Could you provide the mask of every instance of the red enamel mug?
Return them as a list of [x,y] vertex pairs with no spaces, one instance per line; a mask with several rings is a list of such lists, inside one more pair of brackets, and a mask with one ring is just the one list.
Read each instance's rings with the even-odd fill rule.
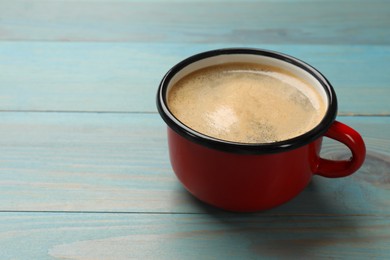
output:
[[[308,184],[314,175],[318,175],[331,178],[348,176],[358,170],[364,161],[366,151],[364,142],[360,134],[348,126],[335,120],[337,112],[337,101],[334,89],[325,77],[313,67],[298,59],[281,53],[266,50],[238,48],[240,49],[222,49],[209,51],[194,55],[175,65],[163,78],[160,84],[157,95],[157,107],[161,116],[168,126],[168,142],[171,165],[177,177],[187,190],[201,201],[229,211],[250,212],[273,208],[288,201],[298,195]],[[286,140],[263,144],[230,142],[211,137],[196,131],[185,125],[172,114],[167,103],[167,94],[173,83],[196,70],[217,64],[229,63],[230,62],[247,62],[263,64],[267,64],[288,70],[300,77],[305,77],[316,82],[317,86],[326,98],[327,109],[325,115],[317,126],[302,135]],[[320,157],[321,144],[324,136],[341,142],[351,150],[352,155],[349,160],[328,160]]]

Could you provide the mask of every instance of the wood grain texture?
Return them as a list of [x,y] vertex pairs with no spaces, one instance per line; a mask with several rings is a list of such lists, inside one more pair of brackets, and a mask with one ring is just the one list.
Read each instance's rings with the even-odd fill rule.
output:
[[[199,52],[228,46],[221,44],[148,44],[126,43],[92,43],[2,42],[0,46],[0,110],[82,111],[156,112],[155,97],[158,85],[163,76],[174,64],[187,57]],[[390,93],[390,46],[306,45],[267,45],[259,44],[246,46],[276,50],[295,56],[311,64],[321,71],[332,83],[338,95],[340,115],[369,114],[390,115],[389,97]]]
[[[0,132],[0,211],[50,211],[149,212],[204,213],[216,211],[192,198],[181,186],[172,172],[168,156],[165,125],[158,114],[41,113],[4,113],[0,114],[1,127]],[[390,117],[340,117],[340,119],[360,131],[367,142],[368,154],[365,165],[353,176],[339,179],[330,179],[315,177],[312,182],[302,194],[288,204],[266,213],[312,214],[390,214],[390,202],[389,178],[390,160]],[[338,159],[349,154],[343,146],[326,142],[322,156]]]
[[0,40],[47,41],[90,41],[167,42],[249,44],[269,43],[320,44],[380,44],[390,44],[390,19],[390,2],[384,1],[243,1],[216,2],[208,1],[159,1],[155,2],[99,1],[1,1],[0,6],[1,25],[0,30]]
[[[0,259],[287,259],[390,259],[390,29],[390,1],[262,0],[216,0],[168,0],[70,0],[0,1]],[[271,49],[293,55],[315,66],[331,81],[338,95],[340,119],[362,133],[367,145],[367,158],[362,168],[352,176],[338,179],[328,179],[316,176],[307,188],[297,197],[286,204],[272,210],[250,214],[235,214],[221,211],[196,200],[180,185],[170,167],[166,139],[166,126],[156,112],[155,95],[160,79],[171,66],[192,54],[211,49],[238,46]],[[351,153],[339,143],[326,139],[322,151],[323,158],[346,159]]]
[[230,214],[168,214],[164,215],[142,214],[65,214],[14,213],[0,213],[0,239],[2,246],[0,253],[0,259],[21,259],[20,255],[32,259],[139,259],[284,259],[288,258],[307,259],[331,258],[335,256],[345,259],[387,259],[390,255],[390,221],[389,217],[373,216],[346,216],[342,217],[302,216],[269,216]]

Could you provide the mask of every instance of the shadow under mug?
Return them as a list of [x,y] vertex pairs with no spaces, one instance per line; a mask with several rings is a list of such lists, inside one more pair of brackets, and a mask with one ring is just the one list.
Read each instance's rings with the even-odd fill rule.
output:
[[[360,134],[348,126],[335,120],[337,112],[337,101],[335,93],[331,85],[323,75],[311,66],[293,57],[280,53],[266,50],[238,48],[240,49],[222,49],[209,51],[194,55],[182,61],[173,67],[163,78],[160,84],[157,95],[157,107],[161,116],[168,126],[168,141],[171,164],[176,175],[180,181],[189,192],[202,201],[220,208],[231,211],[250,212],[268,209],[284,203],[298,195],[308,184],[314,174],[330,178],[347,176],[357,171],[364,162],[366,150],[364,142]],[[232,62],[246,62],[264,64],[282,68],[311,83],[326,99],[327,107],[325,115],[319,124],[309,131],[295,138],[272,143],[260,144],[239,143],[226,141],[211,137],[198,132],[188,127],[177,119],[170,111],[167,102],[167,94],[171,86],[180,79],[192,72],[208,66],[227,63]],[[349,160],[330,160],[319,157],[323,136],[336,140],[346,145],[353,154]]]

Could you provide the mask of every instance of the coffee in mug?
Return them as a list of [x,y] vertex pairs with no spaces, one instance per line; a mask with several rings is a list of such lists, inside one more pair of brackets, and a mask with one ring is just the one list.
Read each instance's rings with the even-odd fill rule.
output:
[[[268,209],[283,204],[298,195],[310,182],[314,175],[332,178],[347,176],[357,171],[364,162],[366,151],[364,141],[358,132],[335,119],[337,114],[337,97],[332,85],[320,72],[308,64],[291,56],[273,51],[257,49],[235,48],[213,50],[193,55],[173,66],[162,79],[157,92],[157,107],[160,115],[167,124],[167,133],[170,161],[174,172],[178,179],[189,192],[202,201],[226,210],[246,212]],[[350,149],[352,156],[345,160],[332,160],[320,157],[323,136],[340,142]]]
[[252,63],[227,63],[207,67],[195,71],[185,76],[173,85],[168,94],[168,106],[174,116],[184,124],[199,132],[212,137],[233,142],[250,143],[270,143],[285,140],[296,137],[314,128],[324,117],[326,110],[325,100],[311,84],[289,72],[280,68]]

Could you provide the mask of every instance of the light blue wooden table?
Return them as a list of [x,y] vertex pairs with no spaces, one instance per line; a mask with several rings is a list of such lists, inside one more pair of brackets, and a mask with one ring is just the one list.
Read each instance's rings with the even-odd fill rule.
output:
[[[0,4],[0,259],[314,259],[318,258],[373,259],[390,259],[390,1],[295,1],[291,0],[235,1],[174,1],[88,0],[36,1],[2,0]],[[331,179],[316,177],[306,190],[291,202],[272,210],[251,214],[236,214],[224,212],[205,205],[192,198],[177,181],[169,165],[165,127],[156,110],[155,95],[160,79],[172,65],[195,53],[221,47],[252,47],[276,50],[301,58],[321,70],[333,84],[339,98],[339,119],[360,131],[366,142],[368,151],[366,163],[356,174],[347,178]],[[323,153],[324,157],[343,158],[349,155],[346,149],[334,142],[325,142]]]

